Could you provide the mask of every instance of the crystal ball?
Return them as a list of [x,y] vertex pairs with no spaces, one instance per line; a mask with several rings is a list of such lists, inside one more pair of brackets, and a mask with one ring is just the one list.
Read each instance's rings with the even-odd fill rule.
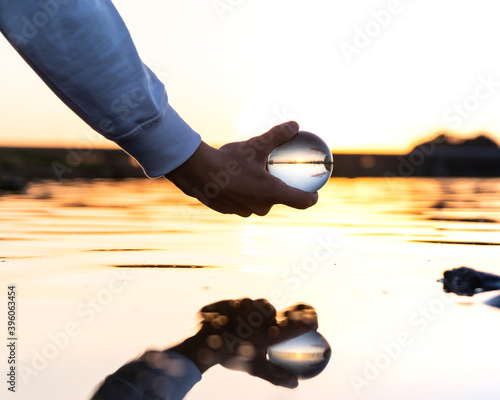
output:
[[313,331],[269,347],[267,350],[268,359],[274,364],[281,367],[302,379],[308,379],[316,376],[324,370],[330,360],[331,352],[331,347],[324,337],[320,333]]
[[269,172],[290,186],[309,192],[315,192],[325,185],[331,176],[333,169],[333,156],[327,144],[319,137],[312,133],[304,131],[299,131],[294,137],[287,142],[273,150],[270,154],[268,159],[267,168]]

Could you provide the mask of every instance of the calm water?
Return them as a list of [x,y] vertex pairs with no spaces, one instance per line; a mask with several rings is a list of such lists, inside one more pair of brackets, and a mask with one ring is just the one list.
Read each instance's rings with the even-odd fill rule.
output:
[[[4,286],[0,291],[5,299],[7,282],[17,284],[19,327],[19,364],[17,399],[86,399],[105,376],[149,348],[164,348],[175,344],[196,331],[197,311],[205,304],[226,298],[265,297],[280,309],[300,301],[310,303],[318,310],[321,331],[332,347],[332,359],[324,372],[292,391],[275,387],[244,374],[217,367],[209,370],[189,394],[187,399],[412,399],[441,400],[498,399],[500,388],[499,340],[500,310],[483,304],[496,293],[464,298],[443,294],[438,280],[445,270],[463,265],[500,274],[500,179],[332,179],[320,193],[320,202],[310,210],[299,211],[277,206],[267,217],[244,219],[216,214],[184,196],[165,180],[77,181],[32,184],[26,194],[0,196],[0,276]],[[5,371],[7,353],[2,345],[0,370]]]

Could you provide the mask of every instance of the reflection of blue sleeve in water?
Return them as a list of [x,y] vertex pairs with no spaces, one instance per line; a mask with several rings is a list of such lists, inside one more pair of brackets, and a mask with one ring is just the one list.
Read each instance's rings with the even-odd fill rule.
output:
[[181,400],[201,378],[201,373],[192,361],[182,355],[169,351],[149,351],[140,358],[127,364],[111,375],[107,377],[103,384],[92,398],[92,400]]
[[115,142],[139,162],[149,176],[154,177],[166,174],[183,163],[194,153],[201,139],[178,115],[170,106],[163,84],[158,79],[141,61],[127,29],[120,16],[110,0],[79,1],[75,0],[0,0],[0,30],[22,56],[52,90],[77,114],[94,129]]

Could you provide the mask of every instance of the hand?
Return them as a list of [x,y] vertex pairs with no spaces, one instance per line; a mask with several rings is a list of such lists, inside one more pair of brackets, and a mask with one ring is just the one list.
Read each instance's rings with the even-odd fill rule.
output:
[[277,320],[276,309],[265,299],[252,300],[248,298],[238,300],[225,300],[205,306],[200,310],[204,319],[200,330],[196,335],[177,346],[171,349],[185,355],[193,361],[203,373],[212,366],[218,364],[230,369],[242,370],[252,375],[268,381],[275,385],[293,388],[298,386],[298,377],[267,360],[266,353],[268,347],[278,343],[317,329],[318,325],[316,312],[312,306],[300,304],[283,311],[279,320]]
[[228,214],[236,214],[243,217],[248,217],[253,213],[261,216],[266,215],[274,204],[284,204],[294,208],[305,209],[315,204],[318,198],[317,193],[309,193],[291,187],[266,171],[267,159],[274,148],[288,141],[297,133],[299,128],[297,122],[290,122],[276,126],[266,133],[243,142],[236,142],[227,144],[217,150],[202,142],[197,150],[186,162],[165,176],[186,194],[197,199],[207,206],[218,212]]

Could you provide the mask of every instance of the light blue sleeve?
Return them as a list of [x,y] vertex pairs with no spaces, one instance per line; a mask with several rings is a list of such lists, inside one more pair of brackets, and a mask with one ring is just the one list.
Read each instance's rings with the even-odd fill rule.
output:
[[60,99],[95,130],[116,143],[139,162],[148,176],[157,177],[166,174],[181,165],[194,153],[201,141],[200,136],[190,128],[169,104],[164,86],[149,68],[142,63],[127,28],[111,1],[106,0],[0,0],[0,31]]
[[91,400],[181,400],[201,378],[201,373],[192,361],[186,357],[173,351],[148,351],[138,359],[123,366],[113,374],[107,377],[95,394]]

